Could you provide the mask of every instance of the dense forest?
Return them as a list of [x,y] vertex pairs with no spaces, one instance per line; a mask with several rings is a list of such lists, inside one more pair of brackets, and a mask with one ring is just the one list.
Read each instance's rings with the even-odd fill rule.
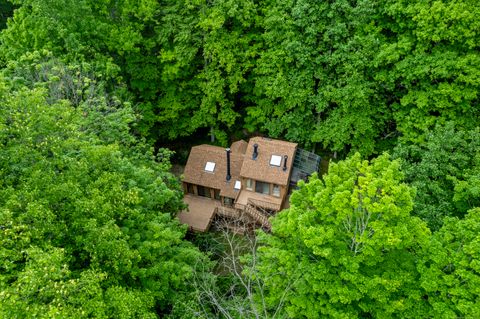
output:
[[[99,0],[0,0],[0,318],[480,318],[480,18],[479,0]],[[206,141],[225,146],[236,139],[262,135],[300,143],[301,147],[331,158],[328,171],[301,182],[290,198],[290,207],[272,218],[272,231],[240,236],[227,232],[191,233],[175,217],[185,206],[179,178],[170,172],[172,164],[181,164],[190,145]]]

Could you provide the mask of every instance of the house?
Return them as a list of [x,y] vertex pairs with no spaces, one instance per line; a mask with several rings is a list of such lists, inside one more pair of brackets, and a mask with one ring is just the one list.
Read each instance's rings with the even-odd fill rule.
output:
[[[188,211],[183,211],[178,215],[181,222],[189,225],[190,229],[197,231],[207,231],[215,218],[221,218],[253,227],[258,226],[268,230],[271,226],[267,218],[283,209],[288,202],[287,198],[292,178],[292,172],[294,172],[294,178],[298,178],[301,167],[294,167],[295,157],[306,153],[315,160],[317,164],[312,166],[314,170],[318,170],[320,159],[317,155],[298,149],[296,143],[261,137],[253,137],[248,142],[241,140],[233,143],[230,148],[225,149],[217,146],[207,145],[200,145],[192,148],[184,171],[183,187],[185,195],[184,200],[189,207]],[[302,172],[307,175],[313,172]]]

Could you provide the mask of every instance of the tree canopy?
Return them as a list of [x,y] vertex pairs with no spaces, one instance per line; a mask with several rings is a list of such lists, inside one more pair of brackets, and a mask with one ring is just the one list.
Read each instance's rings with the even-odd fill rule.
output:
[[[106,142],[83,128],[90,123],[85,109],[72,107],[68,100],[47,101],[48,95],[44,88],[31,89],[25,88],[6,93],[3,80],[0,92],[0,249],[2,258],[0,267],[1,317],[17,318],[40,316],[45,318],[58,317],[155,317],[163,311],[167,312],[182,291],[187,291],[187,283],[194,270],[194,266],[203,257],[192,245],[182,240],[186,230],[171,218],[183,207],[181,200],[182,194],[174,177],[169,172],[168,151],[161,151],[155,158],[151,149],[140,144],[131,147],[127,153],[119,143]],[[109,118],[96,117],[96,121],[106,124]]]
[[419,141],[438,123],[454,121],[464,129],[473,129],[478,121],[479,36],[477,16],[480,10],[474,0],[448,1],[399,0],[365,1],[341,0],[312,3],[308,1],[190,1],[61,1],[13,0],[18,7],[1,36],[0,61],[14,60],[31,51],[46,49],[62,59],[87,61],[95,66],[114,83],[122,80],[132,93],[142,115],[142,121],[139,128],[145,136],[154,139],[173,139],[198,133],[201,128],[209,128],[225,144],[230,133],[240,129],[263,132],[273,137],[281,137],[309,146],[318,146],[335,151],[358,151],[367,156],[390,148],[399,137],[408,141]]
[[478,128],[467,131],[455,128],[455,123],[450,122],[445,126],[439,125],[432,131],[426,132],[425,141],[421,144],[408,142],[399,144],[395,149],[394,156],[403,160],[402,168],[406,176],[406,181],[417,190],[414,214],[420,217],[428,223],[431,229],[436,230],[440,228],[446,216],[452,216],[463,217],[469,209],[480,206],[479,180],[480,164],[480,133]]
[[[478,0],[331,0],[327,1],[285,0],[140,0],[0,0],[0,317],[11,318],[186,318],[247,317],[286,318],[351,317],[368,318],[475,318],[479,317],[480,133],[480,32]],[[171,159],[181,166],[192,144],[204,143],[208,134],[217,146],[258,135],[288,140],[332,160],[325,175],[315,174],[292,190],[289,208],[272,217],[272,232],[239,239],[230,232],[201,236],[188,232],[175,217],[183,209],[181,179],[171,174]],[[168,147],[181,152],[176,158]]]
[[422,273],[421,285],[428,293],[428,301],[432,306],[431,317],[456,318],[460,317],[473,318],[480,316],[480,274],[480,258],[479,254],[480,250],[480,209],[471,210],[461,221],[456,218],[447,218],[441,230],[435,233],[427,250],[427,257],[419,269]]
[[[279,214],[272,222],[272,235],[263,237],[265,244],[260,250],[259,268],[269,287],[267,300],[273,305],[285,299],[288,316],[298,318],[313,318],[317,315],[340,318],[363,317],[394,317],[403,314],[407,317],[424,317],[425,311],[417,282],[421,276],[416,269],[416,261],[421,255],[422,248],[428,240],[429,230],[419,218],[411,216],[414,191],[401,181],[398,161],[390,161],[386,154],[369,163],[357,154],[348,160],[330,166],[328,174],[321,180],[315,176],[292,195],[289,209]],[[283,292],[290,286],[293,291],[287,295]]]

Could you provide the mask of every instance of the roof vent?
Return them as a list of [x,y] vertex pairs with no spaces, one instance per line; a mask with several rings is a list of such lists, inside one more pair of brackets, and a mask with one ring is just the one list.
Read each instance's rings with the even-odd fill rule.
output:
[[210,172],[214,172],[215,168],[215,165],[217,165],[213,162],[207,162],[205,166],[205,171]]
[[280,167],[281,165],[282,157],[278,155],[273,155],[271,156],[270,165]]
[[287,169],[287,164],[288,156],[286,155],[284,155],[284,162],[283,171],[286,171]]
[[254,143],[256,144],[253,145],[254,149],[252,156],[252,159],[255,160],[256,160],[256,159],[258,156],[258,144]]

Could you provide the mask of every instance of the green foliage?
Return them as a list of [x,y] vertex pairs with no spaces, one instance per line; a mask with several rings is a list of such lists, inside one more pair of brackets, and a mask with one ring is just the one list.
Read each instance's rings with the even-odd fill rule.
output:
[[[0,0],[0,175],[0,317],[99,318],[228,316],[245,317],[255,314],[296,317],[478,317],[478,236],[480,192],[479,80],[480,76],[480,9],[476,0],[280,1],[226,0],[141,0]],[[172,218],[183,206],[178,181],[168,172],[170,151],[160,149],[157,154],[144,142],[179,138],[210,131],[222,145],[242,129],[294,141],[308,147],[320,146],[345,153],[378,154],[399,142],[393,154],[401,163],[382,155],[368,164],[357,155],[332,166],[324,181],[315,176],[291,196],[291,208],[273,220],[273,235],[262,235],[259,264],[255,258],[232,258],[240,268],[224,268],[226,276],[217,277],[207,272],[212,265],[184,239],[185,229]],[[420,218],[436,231],[432,238]],[[204,249],[224,252],[219,245]]]
[[479,60],[478,47],[478,33],[470,31],[478,28],[478,7],[473,0],[458,1],[453,4],[447,1],[358,1],[339,0],[330,2],[286,1],[266,1],[262,23],[265,49],[260,56],[255,71],[258,76],[255,83],[258,103],[248,109],[247,125],[267,130],[271,136],[282,136],[305,144],[318,143],[333,150],[341,150],[346,147],[368,154],[389,146],[386,142],[400,133],[408,140],[415,140],[438,122],[454,120],[465,128],[472,128],[478,121]]
[[161,5],[156,1],[122,1],[118,2],[104,1],[48,1],[26,0],[18,1],[19,9],[11,26],[2,33],[1,40],[0,57],[7,61],[14,61],[30,51],[47,50],[69,62],[78,60],[90,63],[107,78],[126,82],[130,91],[134,93],[143,117],[141,131],[146,136],[174,138],[191,134],[201,127],[212,127],[219,137],[224,136],[224,130],[233,126],[239,115],[235,101],[241,100],[240,91],[251,90],[251,86],[244,86],[254,64],[253,60],[256,55],[256,33],[247,34],[254,26],[257,8],[252,1],[219,1],[212,3],[201,1],[167,1]]
[[469,209],[480,206],[479,180],[480,164],[480,133],[478,129],[467,131],[456,129],[454,123],[449,123],[444,126],[439,125],[432,131],[427,134],[423,143],[400,143],[395,150],[394,157],[402,159],[402,170],[405,174],[407,182],[417,190],[414,214],[426,221],[432,230],[438,230],[441,226],[445,217],[450,216],[463,217]]
[[[31,317],[30,308],[47,317],[93,316],[98,317],[156,317],[156,311],[166,311],[178,294],[187,289],[188,278],[192,276],[195,264],[202,259],[198,251],[182,239],[186,231],[172,218],[182,206],[182,193],[176,180],[168,171],[168,152],[160,152],[157,162],[150,149],[138,147],[124,153],[121,146],[103,141],[91,133],[82,129],[88,119],[81,108],[73,109],[66,99],[47,104],[48,93],[42,88],[31,90],[25,88],[3,95],[0,106],[0,239],[2,303],[2,317]],[[46,268],[52,271],[44,276]],[[135,149],[146,153],[135,153]]]
[[409,140],[416,140],[425,132],[434,127],[436,123],[444,123],[448,121],[454,121],[466,129],[475,128],[479,118],[478,102],[480,57],[478,53],[480,36],[475,30],[479,28],[478,16],[480,9],[475,0],[465,0],[452,2],[435,0],[419,1],[384,1],[384,11],[387,18],[379,21],[378,25],[382,31],[381,49],[376,58],[376,63],[382,66],[381,72],[377,73],[376,78],[390,88],[395,98],[392,105],[398,129]]
[[125,86],[117,84],[112,88],[107,79],[103,78],[101,72],[90,64],[85,62],[77,62],[65,63],[54,57],[51,52],[44,50],[27,53],[15,61],[10,61],[3,71],[7,83],[13,90],[27,87],[31,89],[42,88],[46,90],[46,100],[50,105],[63,100],[68,100],[71,105],[79,109],[83,114],[81,130],[99,137],[105,143],[119,143],[126,146],[132,146],[137,142],[130,130],[139,122],[138,115],[134,113],[130,103],[131,97],[128,93]]
[[275,137],[284,136],[291,140],[306,144],[319,143],[333,150],[342,150],[347,144],[364,153],[371,153],[374,148],[374,139],[384,131],[389,131],[388,122],[389,118],[385,100],[380,96],[373,78],[375,71],[373,57],[379,47],[377,29],[369,24],[378,12],[378,7],[367,1],[350,1],[340,0],[312,2],[306,1],[266,1],[262,26],[265,30],[262,37],[265,43],[265,49],[261,54],[255,69],[257,77],[255,91],[259,102],[248,109],[247,124],[267,130],[270,135]]
[[[165,9],[167,13],[163,18],[166,27],[158,30],[162,48],[161,57],[163,66],[162,79],[163,94],[159,101],[159,122],[167,124],[160,128],[163,136],[175,137],[189,135],[202,127],[212,127],[217,137],[222,137],[224,131],[233,127],[236,121],[240,120],[244,103],[249,103],[242,97],[251,93],[252,87],[251,71],[254,66],[259,47],[255,23],[258,13],[257,5],[251,0],[234,1],[224,0],[211,2],[210,1],[168,1]],[[221,142],[227,142],[224,137]]]
[[[107,275],[93,271],[84,271],[79,277],[73,276],[67,265],[67,261],[63,249],[54,248],[44,251],[36,246],[23,250],[24,268],[9,279],[5,278],[2,271],[1,280],[0,305],[1,303],[0,316],[4,318],[23,318],[27,317],[48,318],[80,318],[90,316],[106,318],[106,306],[103,300],[101,283]],[[12,261],[8,254],[2,261],[2,270]],[[8,236],[2,236],[1,242],[8,247],[13,245],[5,241]],[[7,228],[6,232],[17,232],[17,235],[21,233],[20,229]],[[11,280],[11,284],[5,284]],[[18,236],[14,239],[19,240]]]
[[421,285],[428,293],[428,302],[432,305],[433,311],[431,317],[440,318],[475,318],[480,316],[480,212],[478,208],[470,211],[462,221],[455,218],[447,218],[443,226],[433,237],[424,262],[420,268],[422,274]]
[[229,133],[245,128],[251,131],[259,131],[311,146],[318,144],[334,151],[358,151],[365,155],[375,154],[390,148],[400,135],[404,140],[421,142],[423,135],[439,123],[455,120],[463,129],[472,129],[479,120],[478,101],[480,56],[478,52],[478,19],[479,9],[474,0],[449,1],[431,0],[402,1],[398,0],[366,1],[341,0],[317,2],[284,0],[280,1],[225,0],[131,1],[15,0],[18,10],[1,36],[0,58],[5,62],[14,61],[31,51],[48,50],[69,64],[74,61],[87,62],[113,85],[125,83],[143,117],[138,129],[145,137],[156,139],[173,139],[194,134],[201,128],[208,128],[225,144]]
[[402,182],[398,161],[390,161],[386,154],[369,163],[357,154],[349,159],[330,166],[328,174],[321,180],[315,176],[291,196],[291,207],[277,216],[272,223],[272,235],[262,235],[265,246],[259,249],[259,271],[268,288],[266,294],[267,306],[273,306],[284,301],[289,318],[316,318],[320,316],[346,318],[370,316],[379,318],[392,317],[425,317],[426,306],[422,300],[422,293],[417,284],[420,276],[415,267],[420,252],[428,239],[429,230],[419,218],[410,216],[413,205],[414,191]]

